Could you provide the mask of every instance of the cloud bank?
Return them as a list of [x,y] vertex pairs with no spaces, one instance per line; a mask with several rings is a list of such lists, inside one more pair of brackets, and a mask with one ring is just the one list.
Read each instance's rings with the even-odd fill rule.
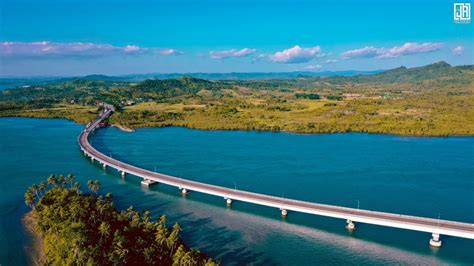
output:
[[406,43],[401,46],[395,46],[391,48],[377,48],[373,46],[367,46],[363,48],[351,50],[342,53],[341,56],[346,59],[355,58],[371,58],[375,57],[382,58],[393,58],[408,55],[423,53],[433,52],[441,49],[443,45],[440,43],[425,42],[420,44],[416,43]]
[[183,53],[175,49],[143,48],[135,45],[117,46],[109,44],[102,44],[79,42],[63,43],[44,41],[39,42],[0,42],[0,56],[4,57],[21,58],[51,58],[58,57],[62,58],[69,57],[101,57],[106,56],[129,55],[151,54],[172,55],[182,54]]
[[244,48],[239,50],[235,49],[226,50],[218,51],[210,51],[209,54],[212,59],[223,59],[235,57],[245,57],[250,55],[256,52],[256,49],[246,48]]
[[299,45],[295,45],[294,47],[277,52],[269,57],[270,61],[277,63],[291,64],[308,62],[317,57],[322,57],[326,55],[322,53],[321,54],[321,50],[320,46],[311,47],[307,48],[300,47]]

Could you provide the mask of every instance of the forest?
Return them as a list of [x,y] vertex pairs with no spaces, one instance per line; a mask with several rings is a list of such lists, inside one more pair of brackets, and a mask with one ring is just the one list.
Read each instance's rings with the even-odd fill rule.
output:
[[29,215],[34,233],[39,235],[43,243],[42,257],[40,263],[46,265],[205,265],[209,266],[218,265],[218,261],[208,258],[198,250],[188,247],[180,238],[180,226],[176,223],[170,228],[167,224],[167,218],[163,215],[156,219],[152,218],[150,212],[136,210],[131,206],[125,210],[119,211],[114,207],[113,198],[110,193],[100,194],[100,181],[87,181],[88,192],[83,192],[79,183],[70,175],[52,175],[45,180],[28,188],[24,195],[25,203],[32,209]]

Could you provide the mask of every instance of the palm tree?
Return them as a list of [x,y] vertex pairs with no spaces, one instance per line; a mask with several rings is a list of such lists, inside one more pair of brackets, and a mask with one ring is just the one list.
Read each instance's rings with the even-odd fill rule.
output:
[[112,199],[112,194],[109,192],[107,193],[105,199],[106,197],[106,200],[110,202]]
[[90,189],[92,193],[93,192],[94,182],[92,180],[88,180],[87,185],[89,189],[89,191]]
[[39,194],[37,193],[39,193],[39,189],[38,185],[34,184],[30,187],[31,190],[36,196],[37,197],[39,198]]
[[179,238],[179,234],[181,229],[178,223],[175,223],[171,232],[166,241],[168,247],[171,251],[170,255],[172,256],[174,254],[174,250],[176,247],[177,242]]
[[172,254],[172,258],[173,264],[171,265],[176,266],[182,265],[181,262],[181,261],[185,254],[184,247],[183,245],[180,245],[176,251],[176,253]]
[[99,229],[99,232],[102,237],[107,238],[109,235],[110,237],[110,226],[107,222],[103,221],[100,225],[98,229]]
[[25,201],[26,204],[31,208],[33,208],[35,201],[35,197],[30,187],[25,193],[24,197]]
[[45,192],[47,185],[48,184],[44,181],[41,181],[39,187],[39,188],[41,192]]
[[148,211],[145,211],[143,215],[143,218],[144,222],[148,223],[150,219],[151,215],[152,214]]
[[59,182],[64,189],[66,182],[66,181],[65,177],[61,174],[59,177]]
[[66,179],[70,184],[71,189],[73,185],[74,178],[72,174],[68,174],[66,178]]
[[98,180],[92,181],[93,180],[89,180],[87,183],[89,189],[95,194],[97,194],[97,193],[99,189],[101,184],[100,183]]
[[75,193],[79,193],[80,189],[80,184],[78,182],[74,182],[73,186],[71,187],[77,192]]
[[47,183],[53,185],[55,188],[57,185],[57,180],[55,176],[55,175],[52,174],[48,177],[47,182]]
[[96,195],[99,189],[101,184],[99,180],[97,180],[94,182],[95,190]]

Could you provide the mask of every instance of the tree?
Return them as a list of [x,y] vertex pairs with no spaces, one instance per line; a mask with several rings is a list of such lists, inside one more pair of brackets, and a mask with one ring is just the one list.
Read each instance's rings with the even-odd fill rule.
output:
[[91,191],[92,192],[96,195],[100,187],[101,183],[97,180],[94,181],[90,180],[87,183],[88,187]]
[[167,241],[167,245],[171,252],[171,256],[173,254],[177,244],[178,238],[179,240],[180,227],[178,223],[175,223],[172,230],[170,234],[167,238],[166,243]]
[[64,176],[62,174],[59,176],[59,180],[58,180],[61,185],[61,187],[62,187],[64,188],[66,184],[66,180]]
[[47,182],[47,183],[53,185],[53,187],[56,187],[57,185],[57,180],[55,176],[55,175],[52,174],[48,177]]
[[163,246],[166,244],[167,236],[167,232],[166,223],[167,219],[165,215],[161,215],[163,216],[160,216],[158,224],[156,227],[155,237],[155,241],[159,246]]
[[72,187],[75,192],[78,193],[80,192],[80,184],[78,182],[74,182],[73,186]]
[[129,251],[129,250],[125,248],[125,242],[126,240],[124,236],[118,231],[117,230],[114,234],[114,238],[112,244],[113,252],[112,250],[111,256],[111,260],[114,264],[115,265],[122,264],[126,264],[127,258]]
[[182,265],[181,262],[181,261],[185,254],[184,247],[183,245],[180,245],[176,251],[173,255],[172,259],[173,261],[173,266],[178,266]]
[[95,180],[94,185],[94,191],[95,189],[94,193],[96,193],[96,195],[99,190],[101,184],[99,180]]
[[100,234],[103,238],[108,238],[106,237],[110,236],[110,231],[111,229],[109,224],[105,221],[102,221],[98,229]]
[[[166,227],[166,216],[161,216],[158,221],[151,221],[149,211],[136,211],[131,207],[119,213],[113,206],[112,197],[109,192],[104,196],[95,194],[101,184],[96,181],[89,181],[88,185],[94,193],[82,194],[76,189],[65,186],[55,186],[43,195],[40,201],[35,192],[37,186],[33,185],[26,190],[24,197],[26,204],[31,207],[35,221],[34,225],[43,239],[45,250],[45,265],[171,265],[176,260],[178,265],[203,265],[205,261],[203,256],[198,251],[185,247],[179,238],[180,228],[178,224],[174,225],[172,231]],[[68,183],[79,184],[68,179]],[[54,184],[54,180],[50,178],[50,184]],[[174,252],[179,245],[179,251]]]
[[41,193],[45,192],[45,191],[47,187],[47,183],[45,181],[41,181],[39,187],[39,188],[41,192]]
[[35,197],[32,191],[30,190],[32,189],[28,189],[25,193],[24,197],[25,201],[26,204],[31,208],[33,208],[35,201]]
[[87,185],[90,191],[93,192],[94,184],[94,183],[92,180],[88,180],[87,183]]
[[38,185],[34,184],[30,187],[30,188],[33,193],[35,194],[38,199],[39,197],[39,189]]
[[68,174],[66,178],[66,179],[70,184],[71,189],[73,186],[73,184],[74,178],[72,174]]

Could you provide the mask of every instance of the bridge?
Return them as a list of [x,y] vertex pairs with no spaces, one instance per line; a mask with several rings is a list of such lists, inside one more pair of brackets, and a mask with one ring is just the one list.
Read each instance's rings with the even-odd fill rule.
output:
[[110,116],[114,110],[112,106],[106,105],[96,120],[87,125],[78,138],[79,145],[86,156],[90,157],[92,161],[97,161],[102,164],[104,168],[109,167],[113,168],[121,172],[122,176],[129,174],[139,177],[143,179],[142,184],[148,186],[157,183],[161,183],[179,188],[181,193],[185,195],[191,191],[199,192],[224,198],[227,204],[231,205],[234,200],[256,204],[280,209],[282,216],[287,216],[289,211],[299,212],[342,219],[346,220],[348,230],[356,230],[356,222],[383,226],[426,232],[431,234],[430,245],[436,247],[441,247],[440,235],[445,235],[463,238],[474,239],[474,224],[444,220],[374,211],[329,205],[283,198],[223,187],[213,185],[189,180],[144,169],[125,163],[105,155],[96,149],[89,143],[88,138],[91,133],[98,128],[99,124]]

